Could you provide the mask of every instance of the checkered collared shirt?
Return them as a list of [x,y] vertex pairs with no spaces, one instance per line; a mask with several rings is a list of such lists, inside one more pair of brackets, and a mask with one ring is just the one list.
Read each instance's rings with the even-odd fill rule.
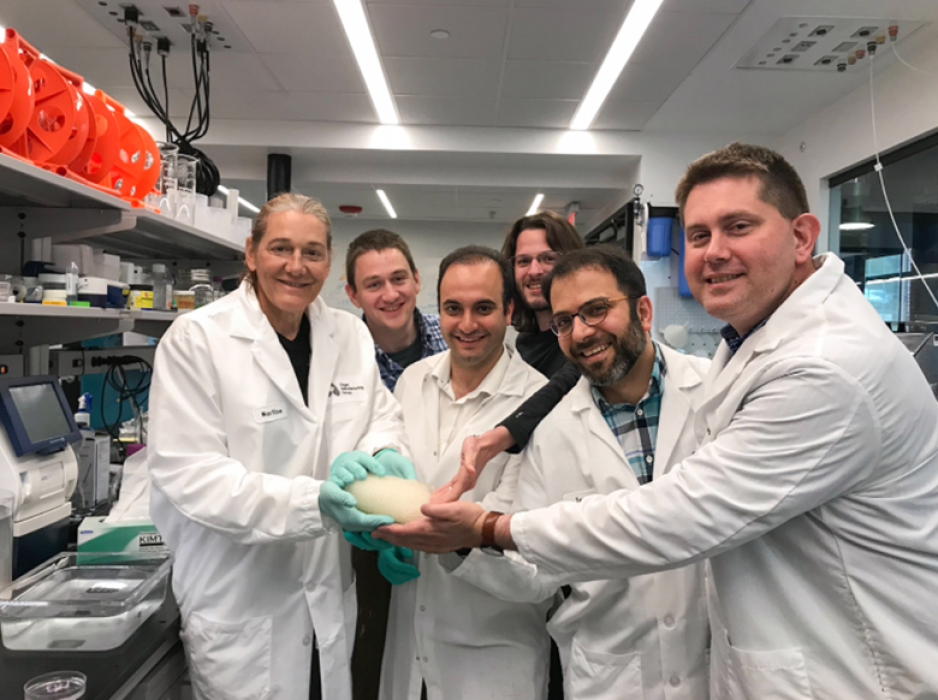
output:
[[764,319],[745,334],[741,335],[729,324],[725,325],[720,331],[721,335],[727,343],[731,354],[735,354],[748,337],[767,324],[768,318]]
[[[425,358],[442,352],[448,349],[441,332],[439,315],[433,314],[423,314],[416,308],[414,312],[418,335],[421,340],[422,353],[420,358]],[[397,382],[404,369],[396,362],[375,343],[376,360],[378,364],[382,380],[386,387],[393,392]]]
[[658,344],[653,341],[655,351],[655,359],[648,390],[641,400],[634,406],[627,403],[611,404],[606,400],[595,386],[591,386],[592,396],[608,426],[616,437],[629,463],[641,485],[652,481],[653,474],[658,424],[664,388],[663,382],[666,374],[666,364]]

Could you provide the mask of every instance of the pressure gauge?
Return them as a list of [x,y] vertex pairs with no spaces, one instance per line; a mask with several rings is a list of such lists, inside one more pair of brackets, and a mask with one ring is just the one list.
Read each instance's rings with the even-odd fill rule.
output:
[[636,197],[640,197],[642,194],[644,190],[643,186],[640,184],[636,184],[633,188],[633,193]]

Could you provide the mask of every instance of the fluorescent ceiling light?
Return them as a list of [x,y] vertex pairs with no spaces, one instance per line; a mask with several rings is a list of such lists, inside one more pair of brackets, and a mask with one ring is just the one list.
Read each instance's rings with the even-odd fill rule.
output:
[[846,222],[840,224],[839,229],[843,231],[851,231],[868,230],[874,228],[874,224],[867,222]]
[[526,216],[531,216],[538,213],[541,203],[544,197],[544,193],[538,193],[535,197],[529,210],[527,211]]
[[[250,202],[243,198],[244,197],[239,196],[238,199],[239,204],[244,207],[255,213],[259,213],[260,209]],[[222,185],[218,185],[217,189],[223,194],[227,196],[229,192],[228,188]]]
[[378,189],[376,191],[379,198],[385,207],[390,217],[396,219],[397,215],[391,203],[384,190]]
[[605,101],[609,93],[662,3],[664,0],[635,0],[627,15],[619,32],[608,52],[585,97],[578,107],[570,126],[571,130],[585,130],[589,128]]
[[360,0],[333,0],[348,38],[371,99],[381,123],[393,125],[399,124],[399,118],[377,52],[374,40]]

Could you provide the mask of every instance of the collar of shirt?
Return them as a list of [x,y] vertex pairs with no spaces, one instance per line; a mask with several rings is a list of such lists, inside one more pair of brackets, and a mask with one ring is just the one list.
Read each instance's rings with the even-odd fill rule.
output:
[[449,397],[451,401],[458,403],[464,403],[481,396],[490,396],[497,393],[506,374],[510,360],[510,350],[504,345],[499,359],[479,385],[474,390],[457,400],[452,390],[452,377],[451,352],[447,351],[431,374],[441,391]]
[[[639,403],[663,395],[663,381],[667,370],[665,361],[658,344],[653,339],[652,342],[655,352],[655,357],[648,389]],[[590,388],[594,401],[602,412],[606,413],[610,411],[625,409],[633,412],[635,406],[627,403],[614,404],[607,401],[596,385],[591,384]]]
[[741,335],[729,324],[725,325],[720,331],[730,350],[731,354],[735,354],[744,342],[754,333],[766,325],[768,318],[765,318],[745,334]]
[[[438,315],[424,314],[415,308],[414,315],[418,336],[421,340],[422,352],[421,357],[425,358],[439,353],[448,349],[441,331]],[[397,363],[375,343],[375,353],[382,380],[386,387],[393,392],[397,381],[404,369]],[[367,326],[367,320],[363,313],[362,318]]]

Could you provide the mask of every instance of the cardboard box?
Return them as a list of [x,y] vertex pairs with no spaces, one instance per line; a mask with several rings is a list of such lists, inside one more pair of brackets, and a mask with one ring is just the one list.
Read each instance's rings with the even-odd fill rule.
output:
[[87,517],[81,523],[78,529],[78,552],[106,552],[129,553],[168,553],[168,549],[153,523],[148,520],[135,520],[112,523],[106,522],[106,517]]

